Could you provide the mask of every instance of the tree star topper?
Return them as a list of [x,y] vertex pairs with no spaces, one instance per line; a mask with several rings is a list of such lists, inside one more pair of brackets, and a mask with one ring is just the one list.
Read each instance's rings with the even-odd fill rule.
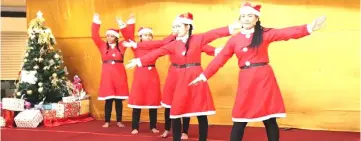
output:
[[41,11],[38,11],[37,14],[37,18],[42,18],[42,14],[43,15]]

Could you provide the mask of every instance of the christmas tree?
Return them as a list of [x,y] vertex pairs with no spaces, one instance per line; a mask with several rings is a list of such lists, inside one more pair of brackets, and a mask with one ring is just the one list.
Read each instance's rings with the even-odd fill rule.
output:
[[68,73],[66,67],[63,66],[63,62],[61,52],[60,50],[53,48],[56,42],[51,30],[45,26],[45,20],[42,16],[40,10],[37,14],[37,18],[33,19],[29,24],[28,31],[28,45],[24,57],[22,69],[19,75],[19,82],[17,83],[16,98],[23,98],[27,101],[33,104],[39,103],[44,100],[45,103],[52,102],[57,102],[63,99],[61,97],[68,96],[71,92],[71,83],[67,77]]

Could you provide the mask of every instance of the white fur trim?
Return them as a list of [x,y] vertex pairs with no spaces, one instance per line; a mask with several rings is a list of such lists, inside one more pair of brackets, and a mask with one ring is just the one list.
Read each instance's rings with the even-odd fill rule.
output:
[[186,24],[192,24],[192,21],[194,21],[186,18],[179,17],[181,18],[176,19],[180,21],[179,22]]
[[221,52],[224,47],[220,47],[222,48],[215,48],[215,56],[216,56]]
[[120,37],[119,33],[116,32],[112,30],[107,30],[106,33],[107,36],[108,34],[116,36],[118,39]]
[[135,24],[135,18],[130,18],[132,19],[128,19],[127,24]]
[[202,116],[215,115],[216,113],[216,111],[205,111],[207,112],[202,112],[188,113],[180,115],[170,115],[170,118],[173,119],[185,117],[191,117],[198,116]]
[[166,104],[162,102],[161,101],[161,105],[165,108],[171,108],[171,106]]
[[203,73],[201,74],[199,75],[201,76],[199,76],[201,80],[205,82],[206,80],[207,82],[207,79]]
[[144,28],[138,32],[138,34],[139,36],[144,34],[149,33],[153,34],[152,29],[148,28]]
[[161,105],[157,106],[146,106],[136,105],[128,104],[128,107],[131,108],[145,109],[153,109],[162,108],[162,106]]
[[107,96],[105,97],[98,97],[98,100],[102,100],[113,99],[128,99],[128,96]]
[[266,120],[272,118],[282,118],[280,117],[284,118],[286,117],[286,113],[275,113],[277,114],[273,114],[261,117],[253,118],[233,118],[232,116],[232,121],[235,122],[257,122]]
[[134,59],[135,62],[138,67],[142,67],[142,64],[140,59],[138,58]]
[[254,14],[258,16],[260,16],[260,12],[253,8],[254,7],[246,6],[242,6],[244,7],[240,8],[240,14]]
[[99,20],[94,19],[93,22],[93,23],[97,24],[101,24],[101,21]]
[[312,28],[310,24],[307,24],[307,31],[311,34],[313,32]]

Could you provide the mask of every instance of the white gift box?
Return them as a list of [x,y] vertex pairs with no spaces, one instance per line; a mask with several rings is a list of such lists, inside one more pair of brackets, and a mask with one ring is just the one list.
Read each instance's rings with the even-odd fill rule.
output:
[[65,114],[65,105],[61,104],[57,104],[56,107],[56,117],[59,118],[64,118]]
[[19,113],[14,119],[17,126],[17,127],[24,128],[35,128],[42,122],[43,118],[42,114],[41,114],[40,110],[36,110],[33,109],[29,110],[25,110]]
[[25,109],[24,106],[25,101],[24,99],[10,98],[3,98],[2,101],[2,108],[5,109],[12,111],[23,111]]
[[5,127],[6,123],[6,120],[2,117],[0,117],[0,127]]
[[71,96],[66,96],[68,97],[63,97],[62,100],[64,103],[68,103],[77,101],[79,99],[77,97]]

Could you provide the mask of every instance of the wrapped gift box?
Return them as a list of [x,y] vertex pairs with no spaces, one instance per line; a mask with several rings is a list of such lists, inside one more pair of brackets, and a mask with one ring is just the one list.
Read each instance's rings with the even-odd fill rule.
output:
[[4,109],[1,109],[1,117],[4,118],[5,122],[5,127],[13,128],[11,127],[13,127],[15,122],[14,123],[15,112],[13,111],[8,110]]
[[59,102],[57,105],[56,112],[56,116],[57,118],[61,118],[74,117],[79,115],[80,107],[80,103],[77,101],[73,102],[67,102],[69,103],[63,102]]
[[62,100],[62,102],[68,103],[73,102],[75,102],[78,98],[74,96],[66,96],[68,97],[63,97]]
[[6,120],[2,117],[0,117],[0,127],[5,127],[6,125]]
[[25,100],[21,99],[13,98],[3,98],[2,101],[2,108],[5,109],[13,111],[22,111],[24,110],[24,106]]
[[56,117],[56,110],[43,110],[42,112],[43,118],[44,120],[51,119],[55,119]]
[[30,110],[25,110],[19,113],[14,119],[17,126],[17,127],[26,128],[36,128],[43,119],[43,117],[40,111],[41,110],[36,110],[32,109]]
[[86,114],[91,112],[90,111],[89,99],[86,99],[78,101],[80,105],[80,112],[79,110],[80,115]]
[[55,110],[57,107],[57,103],[47,103],[49,104],[45,104],[41,107],[45,110]]

